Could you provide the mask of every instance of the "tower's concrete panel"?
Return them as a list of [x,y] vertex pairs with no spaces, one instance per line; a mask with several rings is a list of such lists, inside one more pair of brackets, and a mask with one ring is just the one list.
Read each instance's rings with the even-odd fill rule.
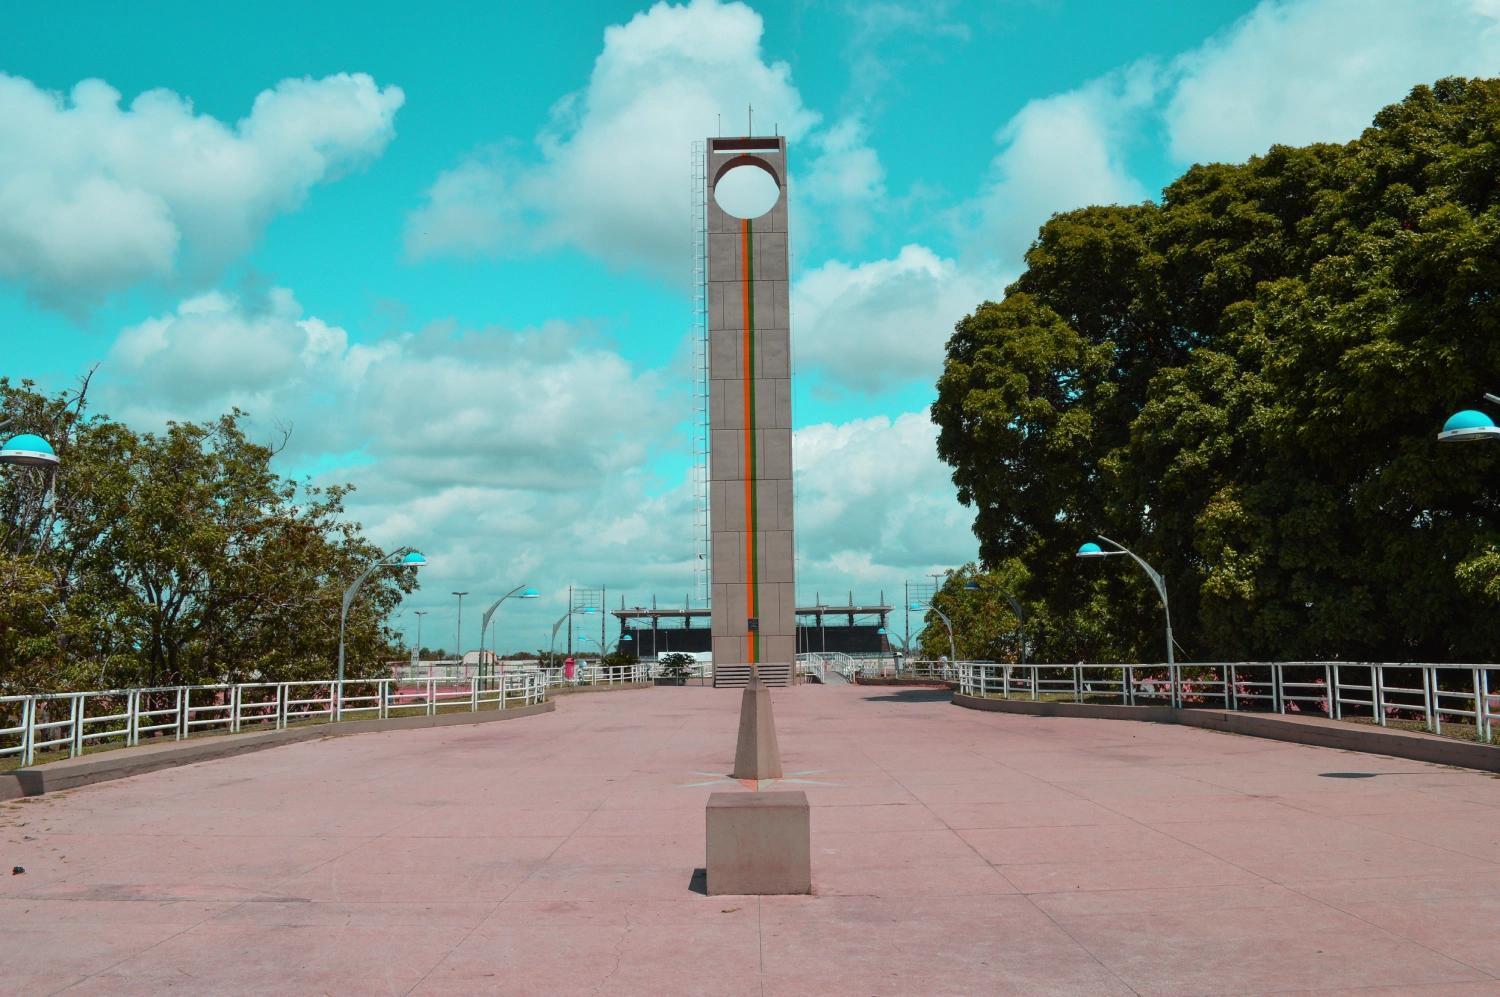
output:
[[[715,666],[794,661],[796,651],[790,384],[789,279],[785,138],[709,138],[706,199],[710,422],[710,523],[712,543],[712,650]],[[776,181],[780,193],[773,207],[758,217],[743,220],[724,211],[715,200],[714,187],[730,170],[741,167],[762,168]]]

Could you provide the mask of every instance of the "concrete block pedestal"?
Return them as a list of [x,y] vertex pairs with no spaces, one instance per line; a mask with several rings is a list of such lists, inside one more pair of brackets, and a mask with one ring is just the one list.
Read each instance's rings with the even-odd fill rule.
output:
[[811,893],[809,808],[805,793],[798,791],[769,792],[719,792],[711,794],[706,810],[706,884],[708,894],[770,895]]

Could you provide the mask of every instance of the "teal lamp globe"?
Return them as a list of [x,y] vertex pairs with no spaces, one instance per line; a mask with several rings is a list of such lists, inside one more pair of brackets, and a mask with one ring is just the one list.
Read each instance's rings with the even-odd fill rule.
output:
[[411,551],[404,557],[400,563],[401,566],[414,568],[424,566],[428,563],[424,555],[416,551]]
[[888,632],[887,628],[882,627],[877,630],[877,635],[882,636],[887,636]]
[[539,592],[535,589],[531,587],[527,587],[519,596],[519,598],[526,599],[534,599],[539,598]]
[[925,607],[921,604],[917,602],[913,602],[908,606],[909,610],[915,611],[919,611],[924,609]]
[[1106,556],[1106,552],[1096,543],[1092,542],[1086,542],[1079,547],[1076,556],[1081,557],[1099,557]]
[[1449,417],[1437,438],[1439,442],[1476,442],[1500,437],[1500,429],[1488,415],[1480,411],[1470,409],[1457,412]]
[[580,613],[589,615],[596,614],[598,611],[596,607],[592,606],[584,606],[579,611]]
[[633,641],[633,635],[626,633],[620,637],[620,641]]
[[43,438],[34,434],[21,434],[10,439],[0,450],[0,463],[31,467],[53,468],[59,464],[59,460],[52,446]]

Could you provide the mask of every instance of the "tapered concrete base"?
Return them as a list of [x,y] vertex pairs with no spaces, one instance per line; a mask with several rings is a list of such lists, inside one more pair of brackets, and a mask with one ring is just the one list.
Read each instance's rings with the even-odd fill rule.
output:
[[780,778],[783,773],[773,716],[769,688],[761,683],[757,674],[752,674],[750,682],[743,691],[735,764],[732,776],[737,779],[760,780]]
[[706,808],[706,885],[708,894],[771,895],[810,893],[810,828],[808,803],[804,792],[712,793]]

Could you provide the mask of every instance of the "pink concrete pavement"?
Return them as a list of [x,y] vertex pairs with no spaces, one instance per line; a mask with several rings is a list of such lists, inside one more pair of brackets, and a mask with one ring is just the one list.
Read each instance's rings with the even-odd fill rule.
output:
[[920,690],[806,686],[774,693],[788,788],[805,789],[812,804],[814,897],[706,898],[692,889],[704,848],[704,804],[732,766],[739,693],[697,688],[628,691],[562,699],[556,713],[505,724],[372,734],[307,743],[0,805],[0,864],[25,866],[25,875],[0,877],[0,991],[23,993],[237,993],[1168,994],[1298,992],[1500,994],[1500,780],[1478,773],[1169,726],[971,713]]

